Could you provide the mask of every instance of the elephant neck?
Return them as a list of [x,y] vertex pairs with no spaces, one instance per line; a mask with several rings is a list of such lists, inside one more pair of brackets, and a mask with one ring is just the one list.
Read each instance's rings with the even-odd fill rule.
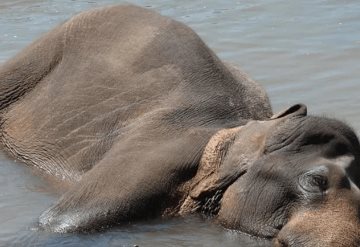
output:
[[223,182],[219,173],[222,164],[230,145],[234,142],[236,135],[242,127],[242,126],[233,128],[220,130],[210,139],[205,148],[199,164],[198,170],[194,178],[187,182],[185,186],[185,195],[179,210],[178,214],[183,215],[196,212],[200,212],[208,216],[213,216],[217,214],[220,208],[222,196],[228,186],[231,185]]

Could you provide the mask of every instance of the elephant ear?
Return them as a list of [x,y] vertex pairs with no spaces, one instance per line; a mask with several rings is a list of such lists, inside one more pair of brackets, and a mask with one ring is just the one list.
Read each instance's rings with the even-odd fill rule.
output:
[[299,116],[306,116],[307,114],[307,107],[303,104],[296,104],[292,106],[287,108],[286,109],[279,112],[280,113],[274,114],[271,118],[272,120],[277,119],[284,118],[282,117]]
[[[244,143],[238,140],[238,136],[243,134],[242,130],[248,126],[242,126],[234,128],[221,130],[212,137],[204,150],[196,176],[191,180],[188,186],[188,193],[183,202],[180,209],[179,214],[183,215],[197,211],[201,211],[206,214],[213,215],[217,213],[222,195],[225,190],[229,186],[238,178],[246,172],[248,166],[258,155],[261,149],[252,145],[244,145]],[[231,155],[236,151],[237,155]]]
[[[216,214],[219,207],[219,203],[225,190],[248,170],[257,159],[264,153],[266,137],[270,134],[272,128],[280,122],[289,117],[298,116],[305,116],[307,111],[306,106],[301,104],[296,104],[277,114],[274,114],[272,118],[264,121],[251,121],[245,125],[234,128],[220,130],[211,138],[204,150],[196,176],[185,186],[188,192],[180,208],[179,212],[180,216],[200,210],[206,213]],[[209,203],[214,205],[208,205]]]

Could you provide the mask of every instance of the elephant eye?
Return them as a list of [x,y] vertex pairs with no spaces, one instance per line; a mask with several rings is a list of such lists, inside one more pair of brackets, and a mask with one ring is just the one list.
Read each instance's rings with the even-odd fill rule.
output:
[[328,187],[328,182],[327,177],[325,177],[321,175],[312,175],[310,179],[310,183],[314,186],[320,187],[319,188],[323,191],[325,191]]
[[317,168],[309,171],[300,176],[299,181],[300,187],[307,192],[314,193],[323,193],[328,189],[329,185],[327,174],[328,171],[326,167],[319,167]]

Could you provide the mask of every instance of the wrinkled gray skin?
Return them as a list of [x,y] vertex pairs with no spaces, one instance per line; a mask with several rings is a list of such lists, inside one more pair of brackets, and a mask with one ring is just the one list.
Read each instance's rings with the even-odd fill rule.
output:
[[114,224],[163,215],[185,215],[189,213],[200,212],[213,216],[215,222],[260,237],[272,238],[274,246],[359,246],[359,216],[360,194],[359,157],[360,151],[358,139],[350,128],[337,120],[307,116],[305,105],[296,105],[278,114],[273,115],[267,96],[259,86],[234,66],[222,62],[189,27],[148,10],[132,6],[118,6],[99,9],[79,14],[42,37],[5,64],[0,69],[0,99],[1,143],[7,152],[22,161],[72,185],[56,204],[41,215],[39,224],[43,229],[58,232],[72,232],[98,230]]

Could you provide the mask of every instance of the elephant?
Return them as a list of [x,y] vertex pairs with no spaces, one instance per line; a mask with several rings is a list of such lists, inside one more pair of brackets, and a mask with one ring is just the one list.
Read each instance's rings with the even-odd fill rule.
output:
[[192,29],[184,24],[145,8],[129,5],[97,8],[78,14],[42,36],[0,67],[0,147],[10,156],[41,172],[43,176],[56,179],[68,187],[59,200],[39,217],[38,226],[45,231],[64,233],[100,231],[115,225],[158,217],[184,217],[191,214],[202,214],[216,224],[258,237],[270,239],[275,247],[300,246],[360,246],[360,145],[354,130],[340,120],[307,114],[307,107],[303,104],[294,105],[274,114],[269,99],[263,88],[235,65],[221,60],[217,56]]

